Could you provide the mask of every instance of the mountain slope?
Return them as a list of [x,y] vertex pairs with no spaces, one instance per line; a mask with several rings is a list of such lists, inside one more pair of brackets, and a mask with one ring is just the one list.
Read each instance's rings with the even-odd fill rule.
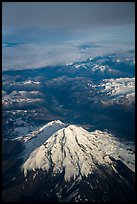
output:
[[61,128],[65,127],[65,123],[64,125],[61,121],[58,120],[54,120],[56,121],[52,121],[43,126],[37,130],[32,132],[29,134],[16,138],[15,140],[18,140],[24,142],[25,146],[25,151],[24,149],[23,156],[24,160],[26,160],[32,151],[33,151],[42,144],[54,133],[60,129],[63,129]]
[[[18,170],[15,174],[11,174],[11,180],[7,184],[7,177],[5,177],[5,190],[9,185],[9,189],[3,191],[3,197],[4,201],[16,201],[61,202],[83,202],[87,201],[96,202],[131,202],[135,200],[134,190],[135,176],[134,172],[135,162],[134,148],[132,143],[127,143],[118,140],[107,132],[104,132],[97,130],[93,132],[89,132],[82,128],[74,125],[65,124],[58,120],[56,121],[52,121],[32,132],[28,134],[11,141],[11,144],[5,144],[7,149],[16,147],[17,143],[25,147],[21,156],[23,158],[18,165]],[[17,169],[17,157],[15,155],[14,160],[16,162],[13,166]],[[9,171],[10,173],[13,167],[10,165]]]
[[[70,181],[71,179],[82,178],[82,176],[87,176],[92,173],[92,171],[97,169],[98,165],[102,165],[111,166],[115,171],[113,164],[113,158],[117,160],[121,160],[127,167],[134,171],[134,159],[134,152],[128,144],[123,144],[118,141],[108,133],[97,130],[93,132],[89,132],[80,127],[73,125],[69,125],[65,127],[66,125],[60,122],[52,122],[46,126],[46,131],[49,130],[49,125],[52,131],[47,132],[52,135],[47,137],[46,132],[42,132],[42,140],[41,137],[41,133],[34,138],[31,137],[31,140],[25,140],[25,147],[26,145],[25,154],[25,161],[22,167],[24,171],[24,175],[26,176],[28,171],[32,170],[41,169],[46,171],[50,171],[55,176],[56,174],[64,172],[64,177],[65,181]],[[54,132],[53,131],[55,124],[60,126]],[[36,131],[35,134],[39,132]],[[43,137],[45,133],[45,138]]]

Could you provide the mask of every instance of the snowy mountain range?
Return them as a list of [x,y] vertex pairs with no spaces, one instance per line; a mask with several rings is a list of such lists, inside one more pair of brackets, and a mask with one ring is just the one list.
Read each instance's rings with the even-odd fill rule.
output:
[[130,60],[114,55],[111,56],[99,56],[94,58],[90,58],[85,61],[74,62],[67,65],[59,65],[31,70],[9,71],[3,73],[3,87],[2,94],[3,118],[3,200],[8,202],[23,201],[81,202],[89,201],[94,202],[119,202],[134,201],[135,161],[134,136],[135,79],[134,74],[135,65],[134,58]]

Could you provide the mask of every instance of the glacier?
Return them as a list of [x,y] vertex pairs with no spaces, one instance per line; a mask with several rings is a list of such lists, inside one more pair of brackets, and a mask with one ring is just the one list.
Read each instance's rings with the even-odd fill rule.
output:
[[112,167],[114,171],[117,171],[113,163],[113,158],[117,160],[121,160],[127,167],[133,171],[135,171],[135,156],[132,144],[128,144],[121,141],[116,138],[111,134],[105,131],[97,130],[93,132],[89,132],[83,128],[75,125],[65,124],[58,120],[52,121],[35,131],[25,136],[19,137],[15,140],[20,140],[24,143],[25,147],[23,154],[24,161],[22,167],[25,178],[27,175],[28,171],[35,171],[41,169],[47,172],[51,171],[53,176],[64,171],[64,179],[67,183],[72,179],[80,179],[84,176],[87,177],[94,171],[98,169],[98,165],[108,166]]

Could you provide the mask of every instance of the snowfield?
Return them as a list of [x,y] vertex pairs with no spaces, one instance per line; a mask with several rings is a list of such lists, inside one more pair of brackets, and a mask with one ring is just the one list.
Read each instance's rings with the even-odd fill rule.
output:
[[117,103],[121,104],[125,104],[128,106],[133,103],[135,102],[135,77],[131,78],[125,77],[127,78],[118,78],[114,79],[112,78],[108,79],[104,79],[102,82],[97,85],[93,85],[92,87],[96,88],[98,93],[100,94],[102,103],[106,104],[111,103],[109,104]]
[[124,95],[131,95],[135,94],[135,78],[119,78],[115,79],[106,79],[102,81],[105,82],[100,85],[98,85],[104,87],[104,90],[101,92],[107,92],[107,94],[109,94],[113,96],[120,96],[122,97]]

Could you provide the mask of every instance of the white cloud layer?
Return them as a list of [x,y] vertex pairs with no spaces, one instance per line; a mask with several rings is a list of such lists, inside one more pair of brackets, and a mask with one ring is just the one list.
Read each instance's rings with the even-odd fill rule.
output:
[[[15,27],[15,29],[10,27],[3,27],[3,37],[2,60],[2,70],[17,69],[23,69],[44,67],[49,66],[61,64],[65,64],[76,61],[80,61],[88,58],[111,53],[125,52],[128,50],[134,49],[135,46],[134,25],[124,25],[123,27],[119,26],[103,27],[103,26],[98,28],[94,27],[90,28],[85,27],[75,28],[62,28],[61,30],[54,28],[48,30],[47,28],[40,29],[40,27],[32,27],[28,28],[24,27]],[[81,45],[90,45],[85,49],[81,50]]]

